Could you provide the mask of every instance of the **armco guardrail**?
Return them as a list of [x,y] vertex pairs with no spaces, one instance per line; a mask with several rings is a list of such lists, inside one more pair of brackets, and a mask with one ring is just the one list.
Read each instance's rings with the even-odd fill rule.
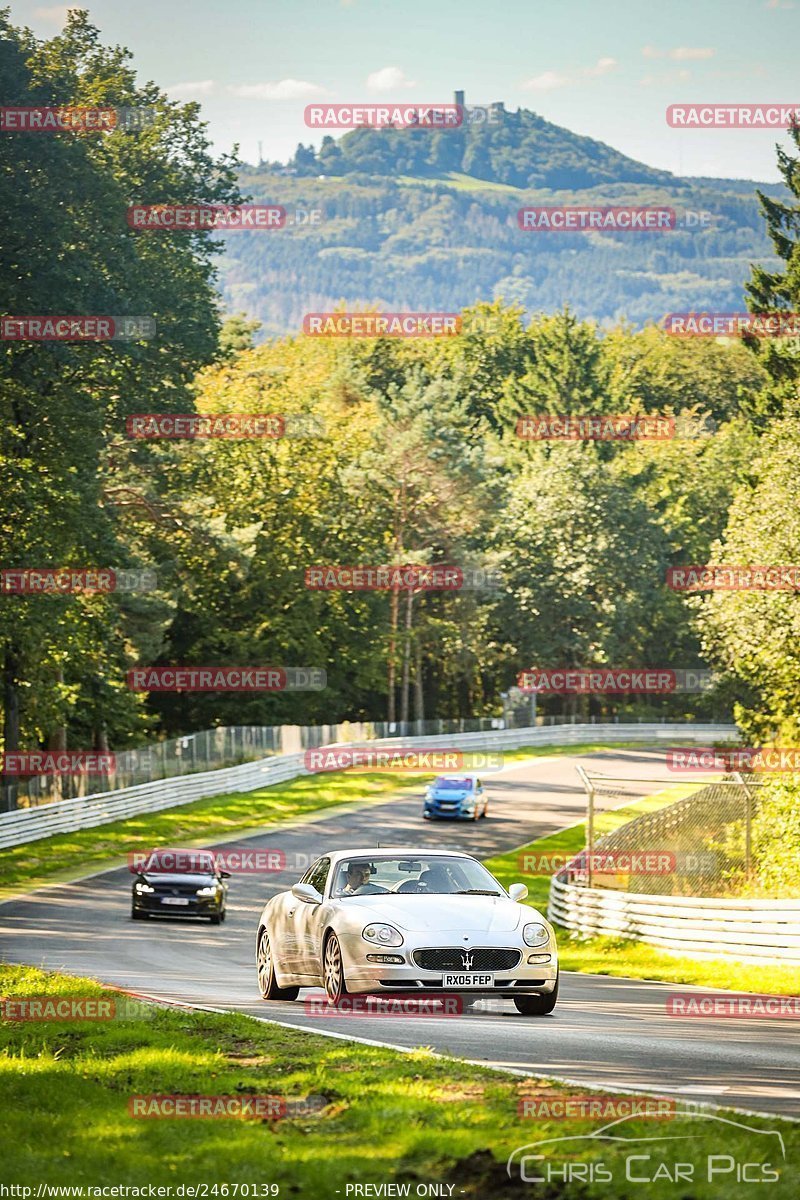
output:
[[548,919],[583,936],[609,936],[640,941],[675,952],[682,952],[694,958],[722,958],[738,961],[800,965],[800,899],[775,900],[706,898],[637,894],[597,888],[580,887],[554,875],[551,885],[548,912]]
[[[75,832],[144,813],[158,811],[229,792],[248,791],[308,774],[302,753],[292,753],[221,769],[159,780],[115,791],[66,800],[0,815],[0,850],[61,833]],[[390,738],[350,742],[351,745],[388,746],[399,744],[420,749],[430,748],[459,747],[483,750],[611,741],[710,741],[737,736],[736,727],[731,725],[676,723],[630,725],[610,723],[525,728],[411,738]]]

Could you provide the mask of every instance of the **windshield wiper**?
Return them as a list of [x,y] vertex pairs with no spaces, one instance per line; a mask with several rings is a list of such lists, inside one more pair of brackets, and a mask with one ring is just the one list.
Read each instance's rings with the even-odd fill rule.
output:
[[481,895],[500,896],[501,893],[493,890],[479,889],[467,889],[463,890],[460,890],[453,894],[464,894]]

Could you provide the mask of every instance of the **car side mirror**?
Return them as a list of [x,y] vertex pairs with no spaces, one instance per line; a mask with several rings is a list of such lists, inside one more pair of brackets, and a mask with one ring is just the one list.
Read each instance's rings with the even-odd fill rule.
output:
[[292,886],[291,891],[293,896],[302,902],[316,905],[322,903],[323,897],[312,885],[303,883],[297,883]]
[[219,871],[219,877],[222,879],[226,879],[231,877],[231,873],[225,870]]
[[524,899],[528,896],[528,889],[526,885],[521,883],[517,883],[510,885],[508,892],[509,896],[512,901],[520,901]]

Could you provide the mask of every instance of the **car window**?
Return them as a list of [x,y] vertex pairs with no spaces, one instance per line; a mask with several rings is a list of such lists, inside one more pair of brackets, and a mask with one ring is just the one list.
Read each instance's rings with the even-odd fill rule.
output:
[[[379,857],[344,860],[338,867],[331,897],[345,899],[349,896],[363,896],[389,892],[413,895],[453,894],[477,891],[498,895],[503,894],[497,882],[480,863],[468,858],[443,858],[432,854],[413,857]],[[348,884],[348,868],[365,868],[362,875],[356,869],[353,884]]]
[[325,886],[330,868],[330,858],[322,858],[312,865],[312,866],[303,878],[301,882],[309,884],[315,888],[320,894],[324,893]]

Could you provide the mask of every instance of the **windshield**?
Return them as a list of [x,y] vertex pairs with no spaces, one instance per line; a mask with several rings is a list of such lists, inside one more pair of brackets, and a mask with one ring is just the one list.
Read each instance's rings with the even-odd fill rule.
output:
[[477,861],[467,858],[450,858],[433,854],[410,857],[367,858],[361,857],[341,862],[338,867],[331,895],[335,898],[345,898],[386,893],[427,895],[444,894],[475,894],[501,896],[505,893],[492,875]]
[[215,861],[213,857],[206,853],[188,850],[165,850],[152,852],[143,864],[139,866],[139,871],[144,874],[170,874],[214,875],[215,871]]
[[438,778],[433,785],[436,790],[447,790],[462,791],[471,789],[472,785],[471,779],[445,778]]

